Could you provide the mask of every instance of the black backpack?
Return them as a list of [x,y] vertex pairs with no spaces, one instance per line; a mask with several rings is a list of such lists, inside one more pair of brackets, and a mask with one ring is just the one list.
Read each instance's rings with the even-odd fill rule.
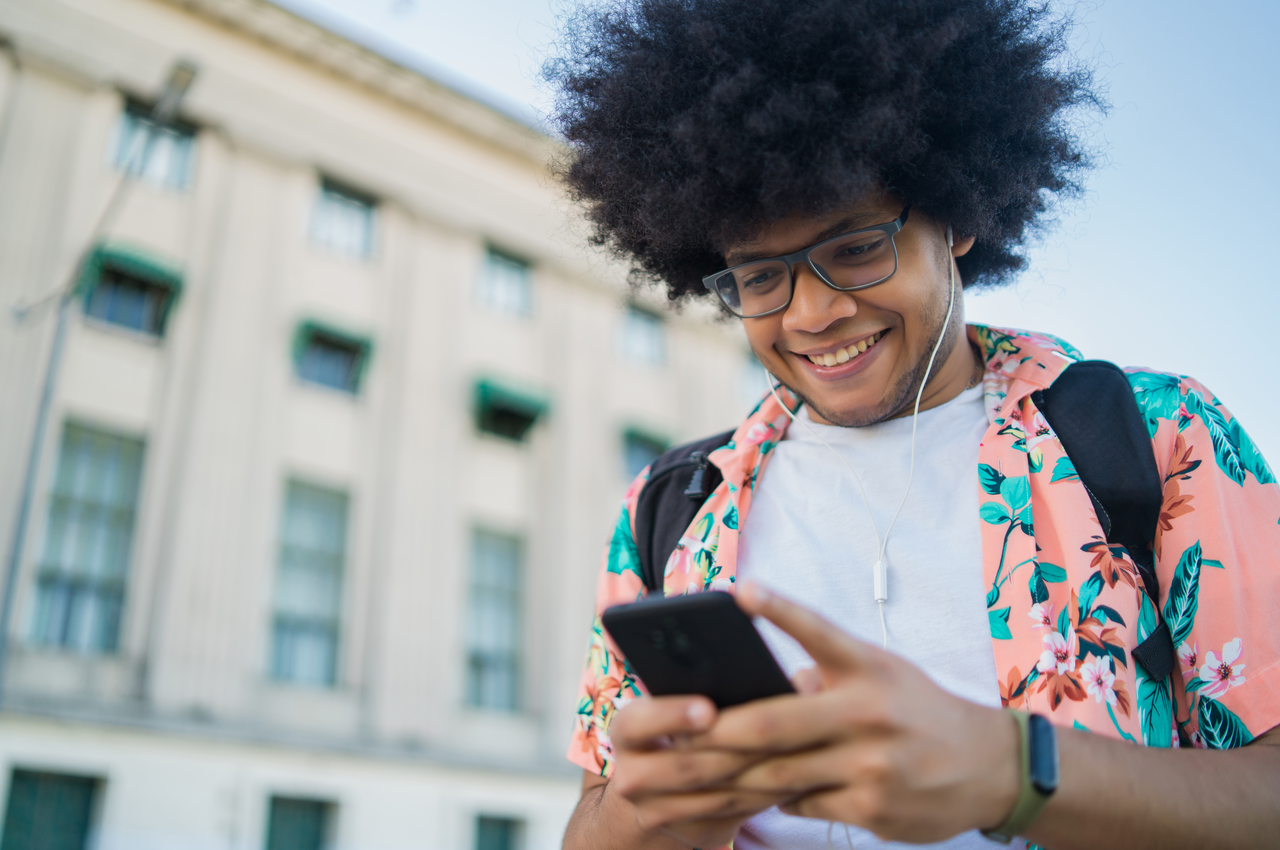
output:
[[[1163,499],[1162,484],[1146,426],[1124,371],[1109,361],[1090,360],[1073,363],[1047,389],[1034,392],[1031,397],[1061,441],[1089,495],[1109,543],[1124,546],[1132,557],[1159,618],[1159,589],[1151,548]],[[636,542],[643,580],[650,594],[662,594],[662,570],[701,506],[724,479],[719,469],[708,461],[708,454],[730,442],[733,430],[673,448],[653,462],[650,475],[639,496],[635,512]],[[1154,681],[1164,680],[1174,668],[1176,657],[1168,628],[1161,617],[1157,629],[1131,653]]]

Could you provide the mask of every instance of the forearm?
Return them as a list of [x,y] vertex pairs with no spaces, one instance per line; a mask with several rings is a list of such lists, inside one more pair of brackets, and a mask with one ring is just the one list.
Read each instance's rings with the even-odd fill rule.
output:
[[610,793],[608,783],[585,789],[566,829],[562,850],[690,850],[687,846],[670,837],[641,829],[633,805],[615,793]]
[[1275,730],[1250,746],[1230,751],[1144,748],[1073,730],[1060,729],[1060,787],[1026,835],[1028,841],[1059,850],[1114,847],[1128,850],[1265,846],[1280,834],[1280,748]]

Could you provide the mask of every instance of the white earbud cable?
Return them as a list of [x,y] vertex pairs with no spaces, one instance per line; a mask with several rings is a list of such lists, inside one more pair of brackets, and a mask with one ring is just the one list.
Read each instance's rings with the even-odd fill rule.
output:
[[[949,251],[949,281],[950,291],[948,308],[941,332],[933,347],[924,376],[918,390],[913,410],[909,473],[906,489],[885,534],[881,537],[870,508],[864,487],[857,473],[844,457],[817,434],[806,421],[800,419],[782,400],[775,389],[782,383],[771,374],[770,391],[791,420],[804,426],[810,435],[835,455],[852,475],[857,485],[870,521],[877,538],[878,556],[873,568],[873,594],[878,606],[882,631],[882,645],[886,650],[888,641],[884,604],[887,600],[887,570],[885,558],[889,536],[909,496],[914,475],[915,450],[918,415],[924,389],[931,374],[937,354],[948,330],[954,310],[955,296],[955,262]],[[947,245],[951,249],[953,240],[951,227],[947,226]]]

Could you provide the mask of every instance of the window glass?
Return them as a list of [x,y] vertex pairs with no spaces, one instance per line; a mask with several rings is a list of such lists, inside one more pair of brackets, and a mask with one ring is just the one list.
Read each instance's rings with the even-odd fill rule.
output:
[[324,179],[321,184],[313,212],[311,224],[311,241],[315,244],[346,256],[357,258],[368,258],[373,252],[374,218],[376,203],[372,197]]
[[143,442],[69,423],[65,428],[51,501],[43,551],[37,571],[35,614],[31,638],[33,643],[88,652],[112,652],[116,649],[143,458]]
[[467,704],[476,707],[510,711],[519,709],[521,608],[522,544],[518,537],[477,529],[473,534],[467,631]]
[[150,106],[129,100],[117,126],[112,152],[112,163],[120,169],[129,168],[131,172],[150,183],[172,189],[184,189],[190,186],[194,160],[195,128],[187,123],[175,121],[168,124],[156,124],[149,118]]
[[358,390],[365,354],[365,347],[354,341],[342,339],[318,330],[306,330],[296,364],[299,379],[355,394]]
[[628,479],[633,479],[647,466],[653,463],[667,448],[666,442],[636,431],[629,431],[624,434],[624,454],[625,472]]
[[346,494],[291,481],[287,486],[281,530],[281,548],[275,588],[271,668],[271,676],[277,680],[311,685],[332,686],[335,677],[344,566],[348,500]]
[[323,801],[274,797],[270,798],[266,850],[319,850],[326,846],[332,805]]
[[476,819],[476,850],[519,850],[521,833],[523,824],[520,820],[509,818],[486,816],[481,816]]
[[633,306],[624,314],[619,341],[620,352],[624,358],[633,362],[649,365],[661,365],[665,360],[665,330],[662,318]]
[[11,777],[0,846],[5,850],[83,850],[87,847],[96,781],[89,778],[14,769]]
[[170,288],[149,282],[107,266],[101,273],[90,295],[86,308],[86,314],[96,319],[154,336],[161,336],[167,304],[174,294]]
[[496,311],[518,316],[530,315],[532,309],[532,283],[529,263],[493,249],[489,248],[476,290],[477,299],[480,303]]

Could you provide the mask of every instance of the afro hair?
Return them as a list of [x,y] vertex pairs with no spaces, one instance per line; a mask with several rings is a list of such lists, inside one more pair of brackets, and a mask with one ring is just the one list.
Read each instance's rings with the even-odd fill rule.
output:
[[578,10],[570,19],[560,54],[544,71],[558,91],[555,119],[570,148],[560,169],[573,198],[586,206],[596,241],[635,264],[633,278],[665,281],[670,300],[706,293],[700,279],[724,266],[721,249],[791,215],[824,215],[873,190],[884,189],[977,242],[958,264],[967,286],[1000,283],[1022,268],[1024,243],[1055,197],[1078,194],[1089,158],[1072,126],[1073,106],[1103,107],[1089,70],[1066,62],[1068,24],[1024,0],[617,0],[612,5]]

